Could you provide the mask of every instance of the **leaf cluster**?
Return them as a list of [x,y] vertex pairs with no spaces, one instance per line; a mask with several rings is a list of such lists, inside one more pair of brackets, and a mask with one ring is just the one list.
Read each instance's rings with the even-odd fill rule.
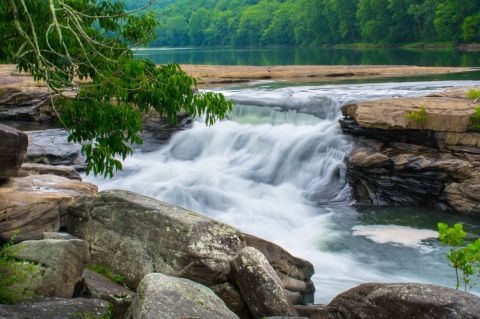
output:
[[114,172],[122,168],[121,161],[132,153],[131,145],[142,144],[142,115],[154,110],[176,123],[178,112],[185,112],[192,117],[203,116],[209,125],[224,117],[233,108],[233,103],[226,100],[223,95],[209,92],[195,94],[193,90],[197,83],[196,79],[189,77],[177,64],[157,66],[150,61],[134,59],[130,46],[144,45],[155,37],[156,20],[152,12],[144,12],[154,1],[149,0],[145,7],[127,12],[124,2],[111,0],[8,0],[8,4],[0,3],[0,30],[8,29],[12,35],[9,45],[0,49],[0,55],[17,63],[18,70],[32,73],[35,79],[45,81],[51,93],[51,103],[61,123],[69,133],[69,141],[82,144],[82,152],[86,155],[87,173],[92,172],[96,175],[113,176]]
[[[456,288],[459,289],[461,285],[460,280],[462,280],[465,292],[471,289],[475,286],[475,282],[471,278],[475,276],[480,276],[480,239],[465,245],[465,238],[468,234],[464,230],[462,224],[455,224],[454,227],[450,227],[446,224],[440,223],[438,224],[439,238],[440,242],[446,246],[450,247],[450,251],[447,256],[450,263],[456,272]],[[461,271],[461,278],[459,273]]]

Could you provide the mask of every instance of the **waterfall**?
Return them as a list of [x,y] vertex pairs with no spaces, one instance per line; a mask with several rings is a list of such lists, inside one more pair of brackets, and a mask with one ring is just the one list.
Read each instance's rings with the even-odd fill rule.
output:
[[316,302],[326,302],[340,292],[362,282],[423,280],[416,275],[391,273],[366,261],[352,247],[336,248],[339,242],[352,235],[356,211],[351,206],[350,194],[345,178],[344,156],[353,147],[350,139],[342,134],[337,120],[341,117],[340,106],[349,102],[387,97],[420,96],[452,86],[465,86],[469,83],[453,82],[358,84],[314,86],[299,86],[287,85],[280,87],[266,83],[244,86],[221,92],[237,102],[237,108],[226,120],[208,128],[198,119],[191,129],[176,133],[171,140],[155,152],[138,152],[124,163],[124,170],[111,180],[89,177],[85,180],[99,184],[101,189],[119,188],[133,191],[173,203],[218,219],[245,231],[272,241],[286,248],[293,254],[310,260],[316,268],[314,279],[317,288]]

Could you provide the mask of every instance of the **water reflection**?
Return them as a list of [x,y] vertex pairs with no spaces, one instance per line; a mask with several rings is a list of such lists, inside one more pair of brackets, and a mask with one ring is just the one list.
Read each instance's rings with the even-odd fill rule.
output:
[[255,48],[245,49],[223,48],[178,48],[176,49],[140,49],[136,50],[136,56],[150,59],[156,63],[161,64],[171,63],[188,64],[249,65],[408,65],[431,66],[480,66],[480,53],[459,51],[454,49],[447,49],[429,50],[425,49],[377,48],[355,49],[325,48]]

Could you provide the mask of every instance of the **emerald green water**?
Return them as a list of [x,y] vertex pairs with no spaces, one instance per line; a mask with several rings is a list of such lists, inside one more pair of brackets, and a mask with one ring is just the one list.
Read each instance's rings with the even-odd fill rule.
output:
[[441,49],[433,50],[425,49],[385,48],[348,49],[332,48],[250,48],[246,49],[226,48],[151,48],[149,49],[137,49],[135,54],[139,57],[148,58],[159,64],[175,63],[182,64],[238,65],[254,65],[258,66],[275,65],[407,65],[430,66],[460,66],[471,67],[480,66],[480,52],[465,52],[452,49]]

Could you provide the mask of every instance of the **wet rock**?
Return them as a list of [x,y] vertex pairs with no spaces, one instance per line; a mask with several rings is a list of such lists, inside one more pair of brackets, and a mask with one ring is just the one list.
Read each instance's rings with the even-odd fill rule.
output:
[[61,129],[48,129],[50,130],[34,131],[28,132],[29,142],[29,146],[26,159],[25,161],[50,165],[56,165],[79,166],[80,169],[84,165],[84,161],[81,155],[81,145],[77,144],[68,143],[68,136],[67,132]]
[[19,241],[30,239],[42,239],[44,232],[55,232],[59,230],[64,221],[67,207],[82,199],[87,198],[95,197],[97,192],[97,186],[52,175],[33,175],[28,177],[12,178],[0,186],[0,241],[8,241],[17,231],[16,240]]
[[234,319],[239,318],[227,308],[221,299],[216,296],[215,293],[206,287],[186,279],[171,277],[161,274],[156,273],[145,276],[138,287],[138,291],[130,308],[127,317],[129,319],[188,318]]
[[43,233],[43,239],[54,239],[67,240],[78,239],[78,238],[72,235],[67,233],[51,232],[47,232]]
[[247,305],[250,311],[255,318],[261,318],[271,316],[297,316],[297,313],[289,299],[286,291],[279,277],[266,258],[261,252],[252,247],[247,247],[242,250],[232,262],[233,274],[235,281],[240,289]]
[[[38,295],[48,297],[70,298],[73,296],[75,287],[80,280],[85,266],[89,261],[89,257],[88,245],[85,241],[79,240],[50,240],[26,241],[8,248],[3,251],[6,255],[22,261],[32,262],[38,266],[34,268],[35,279],[25,283],[18,281],[22,289],[28,289],[32,291],[32,295]],[[15,283],[10,289],[21,289]]]
[[175,133],[192,127],[193,119],[184,113],[177,114],[178,120],[176,124],[171,123],[167,118],[160,116],[156,111],[152,111],[143,118],[143,127],[142,138],[144,142],[139,148],[143,151],[154,151],[158,150],[159,145],[167,142],[171,137]]
[[106,301],[94,299],[77,298],[73,299],[50,298],[33,302],[16,304],[14,305],[0,305],[0,319],[61,319],[84,318],[99,319],[106,318],[109,312],[109,305]]
[[24,163],[21,168],[19,175],[23,176],[36,175],[54,175],[64,177],[69,179],[81,181],[82,179],[80,175],[76,169],[72,167],[63,165],[59,165],[55,166],[35,163]]
[[230,272],[230,261],[245,245],[240,232],[232,227],[176,206],[130,192],[122,191],[107,191],[99,194],[97,198],[92,198],[70,208],[67,229],[70,233],[89,242],[91,246],[92,259],[94,263],[102,265],[117,274],[124,276],[128,285],[132,287],[137,287],[141,279],[146,275],[153,272],[160,272],[168,275],[190,279],[204,284],[211,285],[228,281],[227,276]]
[[471,294],[440,286],[423,284],[380,284],[373,283],[362,285],[352,289],[336,297],[326,308],[326,319],[360,319],[367,318],[388,319],[392,318],[403,319],[417,318],[422,319],[462,319],[466,318],[473,319],[480,318],[480,298]]
[[13,128],[12,127],[0,124],[0,180],[18,176],[18,172],[26,155],[28,143],[28,138],[26,134]]
[[134,293],[131,291],[101,275],[88,269],[85,269],[82,276],[83,282],[83,288],[82,295],[83,295],[89,298],[100,299],[107,301],[112,305],[112,319],[123,319],[129,308],[133,299]]
[[2,90],[2,93],[0,97],[0,120],[5,121],[22,121],[39,122],[54,121],[56,117],[54,110],[51,108],[49,95],[46,88],[37,87],[39,88],[9,89]]

